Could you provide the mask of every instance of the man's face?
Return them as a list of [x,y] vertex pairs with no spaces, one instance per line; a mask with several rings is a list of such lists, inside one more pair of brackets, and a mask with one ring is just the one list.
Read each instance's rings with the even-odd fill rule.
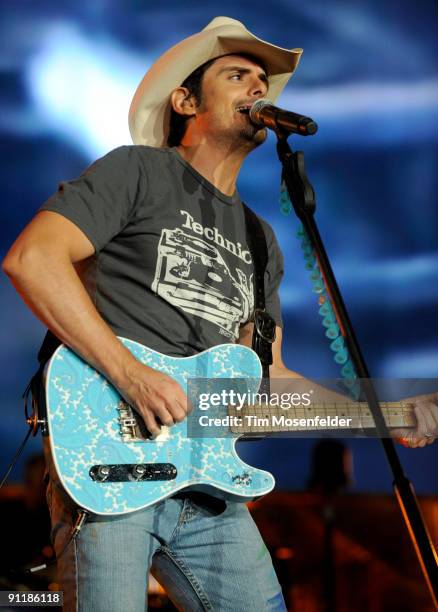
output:
[[250,105],[256,100],[266,96],[268,89],[268,78],[265,71],[260,64],[245,57],[237,55],[227,55],[216,60],[204,73],[202,84],[202,101],[196,112],[196,120],[201,130],[220,141],[235,146],[242,146],[251,149],[264,142],[266,138],[266,129],[254,125],[249,118],[248,110],[242,110],[242,107]]

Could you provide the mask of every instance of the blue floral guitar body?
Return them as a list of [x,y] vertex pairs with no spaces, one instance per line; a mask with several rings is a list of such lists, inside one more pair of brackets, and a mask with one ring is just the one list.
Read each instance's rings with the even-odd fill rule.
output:
[[[65,489],[79,506],[96,514],[117,515],[132,512],[155,503],[183,489],[202,490],[217,496],[246,501],[266,494],[274,487],[275,481],[271,474],[245,464],[238,456],[235,450],[236,437],[188,437],[187,432],[187,420],[168,428],[154,440],[141,435],[138,424],[134,422],[132,410],[105,378],[65,346],[61,345],[50,359],[46,375],[46,405],[51,447],[55,466]],[[119,338],[140,362],[173,377],[186,392],[188,379],[250,379],[253,391],[257,390],[261,375],[261,364],[255,352],[244,346],[232,344],[219,345],[194,356],[183,358],[169,357],[130,340]]]

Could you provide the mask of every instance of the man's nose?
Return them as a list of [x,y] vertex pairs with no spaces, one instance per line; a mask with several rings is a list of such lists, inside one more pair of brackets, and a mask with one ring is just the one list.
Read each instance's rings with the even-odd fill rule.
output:
[[254,77],[251,83],[250,90],[250,92],[249,92],[251,96],[258,96],[263,97],[267,94],[268,88],[268,87],[267,83],[263,80],[257,77]]

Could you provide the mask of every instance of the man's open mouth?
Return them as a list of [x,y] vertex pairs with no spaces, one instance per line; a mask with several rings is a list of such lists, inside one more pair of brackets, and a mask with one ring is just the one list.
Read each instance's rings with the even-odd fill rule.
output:
[[236,111],[242,113],[242,114],[246,114],[248,115],[250,110],[252,106],[252,104],[247,104],[249,105],[243,105],[236,108]]

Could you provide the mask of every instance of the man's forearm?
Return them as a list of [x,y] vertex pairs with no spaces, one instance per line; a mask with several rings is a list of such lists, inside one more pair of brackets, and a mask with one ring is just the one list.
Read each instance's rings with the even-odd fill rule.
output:
[[314,391],[319,401],[324,402],[341,404],[350,403],[353,401],[348,395],[337,392],[316,383],[312,380],[307,378],[296,372],[289,369],[284,366],[278,366],[272,365],[270,368],[270,377],[274,384],[272,385],[274,390],[276,385],[275,381],[278,380],[277,386],[278,385],[282,387],[288,384],[285,380],[289,381],[291,391],[300,389],[302,392],[305,387]]
[[117,386],[122,386],[129,375],[130,368],[135,364],[135,359],[119,340],[97,311],[74,267],[67,257],[61,257],[57,254],[47,252],[34,252],[28,255],[24,254],[14,262],[5,262],[4,269],[18,292],[37,317],[63,342],[70,347],[91,365],[101,372]]

